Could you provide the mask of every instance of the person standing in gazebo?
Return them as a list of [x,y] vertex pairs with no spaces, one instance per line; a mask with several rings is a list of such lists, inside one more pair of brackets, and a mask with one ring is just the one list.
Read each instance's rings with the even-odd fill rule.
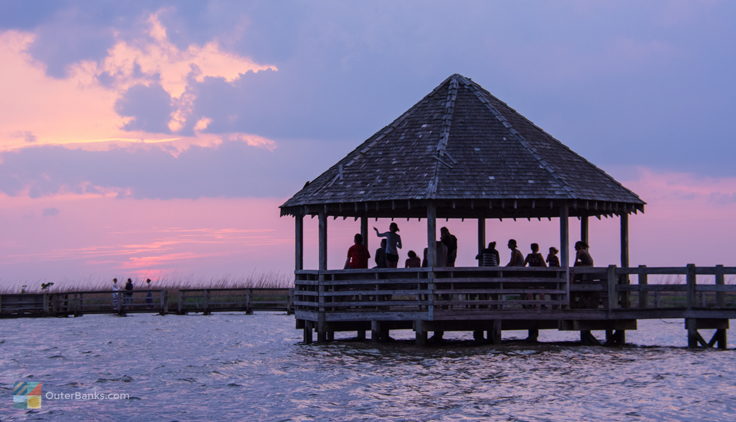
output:
[[510,267],[524,267],[524,257],[522,253],[517,249],[517,243],[515,239],[510,239],[507,246],[511,251],[511,255],[509,263],[505,266]]
[[345,269],[363,269],[368,267],[368,263],[370,256],[368,249],[363,245],[363,237],[360,233],[354,235],[354,244],[349,249],[347,253],[347,259],[345,265]]
[[457,254],[457,238],[452,234],[449,231],[446,227],[442,227],[440,231],[441,231],[441,242],[446,246],[447,250],[447,260],[446,267],[454,267]]
[[400,234],[398,235],[399,230],[398,225],[394,222],[392,222],[389,227],[389,232],[380,233],[376,227],[373,227],[378,237],[385,237],[387,241],[386,244],[386,255],[387,267],[392,268],[396,268],[399,260],[398,251],[402,246]]

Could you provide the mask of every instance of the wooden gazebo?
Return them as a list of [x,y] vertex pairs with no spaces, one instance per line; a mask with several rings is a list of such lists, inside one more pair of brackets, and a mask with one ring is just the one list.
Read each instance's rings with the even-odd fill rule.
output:
[[[635,194],[468,78],[455,73],[390,124],[376,133],[281,205],[281,214],[294,216],[296,221],[295,269],[298,288],[300,281],[313,281],[317,298],[330,278],[354,277],[355,270],[327,270],[327,217],[353,217],[360,220],[360,230],[367,242],[368,218],[427,218],[427,246],[436,244],[436,218],[472,218],[478,220],[478,248],[485,246],[485,221],[491,218],[559,218],[562,271],[566,271],[570,261],[568,217],[580,217],[582,240],[587,241],[588,217],[619,217],[621,222],[621,266],[628,267],[628,215],[644,210],[645,203]],[[319,221],[319,268],[306,271],[303,266],[303,216],[317,216]],[[330,332],[321,329],[329,319],[329,312],[321,305],[316,312],[305,310],[300,318],[298,306],[296,319],[315,323],[319,333]],[[435,247],[428,249],[428,268],[422,268],[420,278],[431,281],[446,269],[436,268]],[[400,269],[390,275],[384,270],[358,271],[364,279],[374,273],[388,278],[407,279]],[[564,295],[561,303],[569,302],[569,295]],[[568,280],[566,273],[561,279]]]

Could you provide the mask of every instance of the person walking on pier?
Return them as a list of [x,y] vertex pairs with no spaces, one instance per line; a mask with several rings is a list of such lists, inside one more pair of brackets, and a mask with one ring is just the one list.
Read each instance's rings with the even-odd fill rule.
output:
[[392,222],[389,227],[389,232],[380,233],[376,227],[373,227],[378,237],[385,237],[387,241],[385,250],[387,267],[392,268],[397,268],[399,258],[398,253],[398,249],[402,248],[401,238],[399,234],[399,226],[394,222]]
[[152,305],[153,301],[151,287],[151,282],[150,278],[146,278],[146,285],[147,289],[146,298],[145,300],[147,305]]
[[517,248],[517,243],[515,239],[510,239],[507,246],[511,251],[511,256],[509,261],[506,267],[524,267],[524,257],[521,252]]
[[120,289],[117,278],[113,278],[112,292],[113,290],[112,297],[112,301],[113,307],[116,312],[120,310],[120,292],[119,294]]
[[483,249],[476,257],[475,259],[479,260],[479,267],[495,267],[500,265],[500,258],[499,253],[496,248],[496,242],[489,242],[488,247]]
[[554,247],[550,247],[549,250],[548,257],[547,255],[546,261],[549,267],[560,267],[560,262],[558,257],[557,254],[559,251]]
[[133,283],[131,279],[129,278],[128,277],[125,287],[125,305],[129,305],[132,304],[133,287]]
[[354,235],[354,244],[349,249],[347,253],[347,259],[345,265],[345,269],[363,269],[368,267],[368,262],[370,257],[370,253],[363,243],[363,237],[360,233]]
[[454,267],[457,254],[457,238],[452,234],[448,231],[450,230],[445,227],[441,227],[441,242],[446,246],[447,250],[447,267]]
[[546,267],[544,258],[540,252],[539,254],[539,245],[536,243],[532,243],[530,247],[532,252],[526,256],[524,262],[524,266],[535,267]]

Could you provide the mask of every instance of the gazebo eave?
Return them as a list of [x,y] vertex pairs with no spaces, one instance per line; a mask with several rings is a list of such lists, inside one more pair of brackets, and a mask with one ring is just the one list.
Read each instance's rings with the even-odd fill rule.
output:
[[327,203],[281,206],[281,215],[302,216],[316,216],[323,213],[327,216],[337,217],[398,218],[427,218],[427,209],[430,204],[436,208],[437,218],[521,218],[559,218],[562,207],[566,204],[570,217],[605,217],[644,212],[644,203],[630,203],[594,200],[547,198],[532,199],[524,198],[503,198],[500,199],[409,199],[351,202],[331,202]]

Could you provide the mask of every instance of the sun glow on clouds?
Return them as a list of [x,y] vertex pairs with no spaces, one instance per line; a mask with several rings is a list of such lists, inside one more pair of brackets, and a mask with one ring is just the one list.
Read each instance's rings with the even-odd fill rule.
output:
[[[99,61],[82,61],[71,66],[66,77],[59,79],[46,75],[44,65],[32,59],[27,50],[35,38],[34,33],[15,31],[0,31],[0,93],[0,151],[42,145],[63,145],[74,148],[104,149],[123,145],[168,144],[172,153],[180,152],[190,145],[212,146],[220,143],[223,137],[257,147],[275,149],[275,142],[257,135],[242,133],[213,134],[205,132],[212,119],[203,118],[191,123],[191,132],[184,130],[190,118],[192,106],[196,98],[190,86],[209,77],[220,78],[231,83],[245,73],[266,70],[277,70],[275,66],[257,64],[250,59],[224,51],[216,41],[180,48],[170,42],[157,14],[149,16],[149,31],[132,40],[118,40],[107,52],[106,57]],[[123,130],[124,126],[131,121],[131,117],[121,116],[115,110],[116,102],[132,86],[151,86],[158,83],[171,98],[172,113],[166,125],[172,133],[154,133],[138,130]]]

